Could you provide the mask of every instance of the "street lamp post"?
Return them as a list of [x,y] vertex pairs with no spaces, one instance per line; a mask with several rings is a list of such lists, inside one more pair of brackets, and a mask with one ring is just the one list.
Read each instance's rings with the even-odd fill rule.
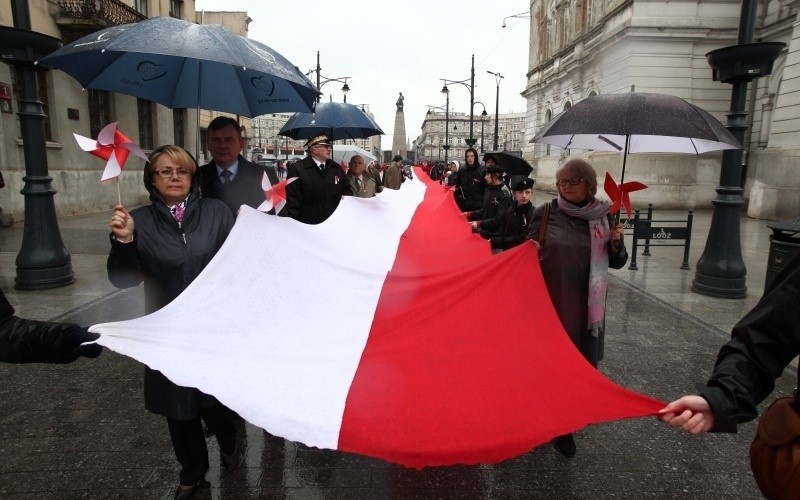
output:
[[[472,55],[471,70],[471,75],[469,79],[457,81],[446,79],[440,79],[444,82],[443,93],[447,89],[447,85],[455,83],[463,85],[468,89],[470,96],[470,122],[469,137],[465,141],[469,147],[473,147],[477,140],[473,135],[473,127],[474,117],[473,110],[475,101],[474,100],[474,54]],[[466,81],[469,81],[469,85],[467,85]]]
[[11,4],[13,27],[0,26],[0,43],[3,47],[3,61],[18,68],[20,77],[19,89],[20,95],[18,112],[25,168],[24,186],[20,192],[25,198],[25,210],[24,229],[20,251],[16,258],[16,269],[15,288],[25,290],[36,290],[53,288],[68,285],[74,281],[70,255],[64,245],[58,225],[54,201],[55,190],[52,186],[47,163],[44,110],[39,96],[37,80],[43,75],[35,69],[34,61],[63,46],[61,41],[46,35],[32,31],[28,2],[21,0],[13,0]]
[[449,90],[446,85],[443,87],[441,92],[445,94],[446,98],[445,115],[446,120],[445,127],[445,143],[443,147],[445,151],[445,164],[448,164],[448,155],[450,147],[449,140]]
[[481,115],[481,132],[480,153],[484,153],[485,150],[484,145],[484,129],[485,119],[488,115],[486,111],[485,104],[480,101],[475,101],[475,105],[480,104],[483,109]]
[[[308,71],[307,75],[313,72],[316,72],[316,86],[319,92],[324,84],[334,81],[344,84],[341,89],[343,93],[343,102],[347,103],[346,98],[347,94],[350,90],[347,81],[350,77],[349,76],[333,78],[327,78],[321,75],[320,56],[320,52],[317,50],[317,60],[316,69]],[[321,92],[316,101],[320,102],[322,95]]]
[[498,138],[499,116],[499,88],[500,82],[504,77],[498,72],[487,71],[487,73],[491,74],[495,76],[497,88],[496,93],[496,99],[495,122],[494,128],[493,149],[495,151],[497,151],[498,145]]

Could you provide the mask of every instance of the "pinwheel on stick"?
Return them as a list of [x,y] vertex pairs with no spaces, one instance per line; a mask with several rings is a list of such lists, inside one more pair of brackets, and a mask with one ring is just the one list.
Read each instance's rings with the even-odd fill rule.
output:
[[265,171],[262,178],[262,188],[265,194],[265,201],[256,209],[260,211],[268,212],[274,209],[274,213],[277,214],[282,210],[285,205],[287,200],[286,189],[287,185],[297,179],[297,177],[289,178],[272,185]]
[[114,122],[105,126],[100,132],[96,140],[74,134],[80,148],[89,153],[106,161],[106,165],[101,178],[101,183],[106,183],[113,179],[117,179],[118,204],[122,206],[119,182],[119,176],[130,154],[137,156],[148,162],[148,158],[137,145],[117,129],[118,122]]

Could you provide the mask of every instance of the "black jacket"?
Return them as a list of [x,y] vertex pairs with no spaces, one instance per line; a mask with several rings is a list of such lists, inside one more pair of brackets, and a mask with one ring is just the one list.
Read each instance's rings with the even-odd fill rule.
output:
[[80,328],[77,324],[39,321],[24,319],[14,316],[14,309],[0,289],[0,361],[12,363],[30,363],[34,362],[57,363],[68,363],[73,361],[79,356],[73,351],[78,345],[75,341]]
[[318,224],[324,221],[335,211],[342,197],[352,195],[349,181],[341,167],[331,160],[327,161],[324,170],[320,170],[310,155],[302,160],[288,167],[287,178],[298,177],[286,187],[287,201],[279,215],[291,217],[301,222],[309,224]]
[[527,238],[528,230],[528,226],[533,219],[534,205],[530,202],[522,206],[518,205],[516,201],[512,201],[512,206],[492,219],[482,221],[480,229],[481,236],[490,240],[492,249],[506,250],[522,243]]
[[[201,198],[198,191],[199,173],[195,177],[185,210],[181,228],[175,220],[159,194],[154,190],[148,174],[145,174],[145,185],[150,193],[151,204],[130,211],[135,224],[134,241],[130,243],[121,243],[111,238],[111,250],[107,262],[108,279],[119,288],[135,287],[144,281],[145,303],[145,313],[151,313],[163,307],[179,295],[200,273],[211,260],[222,245],[235,221],[228,206],[218,200]],[[149,411],[177,419],[189,419],[196,416],[200,407],[213,405],[217,401],[195,389],[175,385],[159,372],[145,366],[145,406]]]
[[483,198],[486,185],[485,178],[485,166],[478,164],[470,166],[466,165],[461,166],[455,174],[455,178],[449,181],[449,185],[455,185],[456,187],[454,192],[456,201],[461,211],[472,211],[481,209],[483,205]]
[[506,185],[502,183],[498,185],[491,185],[487,186],[484,192],[483,199],[482,208],[471,212],[469,216],[469,221],[481,221],[495,218],[506,210],[511,207],[512,197],[511,192]]
[[737,424],[754,419],[758,415],[757,405],[772,392],[776,379],[782,375],[784,369],[800,352],[800,255],[796,255],[774,279],[757,305],[733,327],[731,340],[721,348],[712,374],[705,387],[700,388],[700,393],[709,403],[715,417],[714,431],[735,433]]
[[203,197],[208,198],[219,199],[228,205],[234,215],[238,213],[241,205],[246,205],[256,209],[266,199],[262,186],[262,178],[265,171],[270,181],[273,185],[279,182],[274,170],[260,167],[246,160],[240,155],[238,159],[238,169],[237,174],[228,186],[223,186],[218,174],[215,162],[211,162],[201,167],[201,188]]

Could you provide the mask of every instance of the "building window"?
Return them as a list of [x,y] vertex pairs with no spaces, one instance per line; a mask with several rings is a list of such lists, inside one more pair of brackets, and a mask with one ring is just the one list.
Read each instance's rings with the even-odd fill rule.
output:
[[88,89],[87,92],[89,113],[90,131],[90,137],[96,138],[102,129],[111,122],[111,116],[110,93],[102,90]]
[[137,97],[138,124],[139,126],[139,144],[142,150],[151,150],[154,148],[153,131],[153,115],[152,108],[153,104],[149,101]]
[[134,0],[134,9],[141,14],[147,17],[148,16],[147,1],[148,0]]
[[169,15],[175,18],[181,19],[182,3],[184,2],[181,0],[170,0],[169,7]]
[[[45,116],[44,120],[45,138],[46,141],[53,141],[50,117],[49,114],[49,99],[47,81],[45,72],[35,72],[38,88],[38,97],[42,104],[42,109]],[[22,97],[22,77],[21,68],[13,65],[12,76],[12,92],[16,102],[17,110],[21,110],[20,101]],[[22,137],[21,128],[21,124],[17,115],[18,131],[18,137]]]
[[174,144],[181,147],[185,147],[185,117],[186,113],[184,109],[173,109]]

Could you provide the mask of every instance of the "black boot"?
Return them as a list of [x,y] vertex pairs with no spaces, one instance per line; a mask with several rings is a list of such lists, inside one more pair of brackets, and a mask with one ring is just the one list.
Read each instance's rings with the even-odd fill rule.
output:
[[555,445],[556,449],[566,457],[571,458],[575,456],[576,452],[576,444],[574,439],[573,434],[565,434],[567,435],[560,436],[555,439]]

